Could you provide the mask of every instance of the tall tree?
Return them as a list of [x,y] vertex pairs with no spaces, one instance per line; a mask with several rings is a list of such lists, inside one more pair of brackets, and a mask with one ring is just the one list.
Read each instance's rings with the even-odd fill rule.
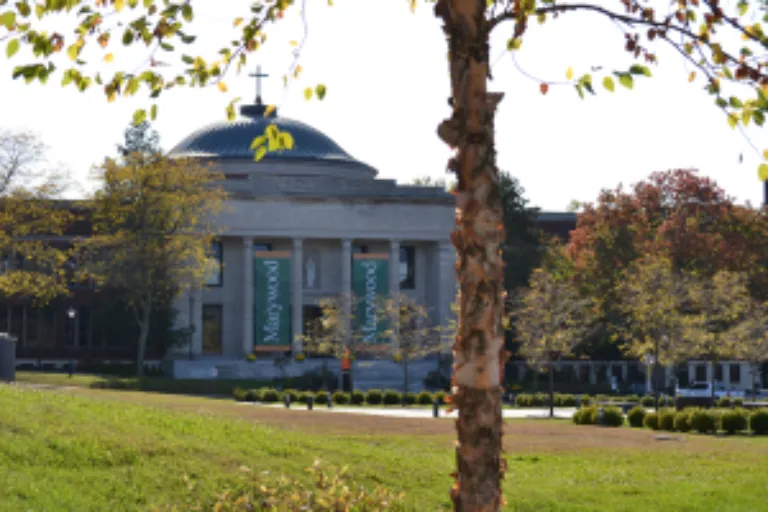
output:
[[695,355],[706,358],[710,363],[711,373],[710,381],[712,394],[714,400],[716,382],[715,367],[722,359],[738,356],[737,337],[730,334],[744,318],[750,306],[750,300],[747,279],[743,274],[719,270],[713,277],[696,279],[690,287],[691,313],[687,315],[686,335],[693,342]]
[[695,354],[695,345],[691,340],[686,329],[685,315],[689,313],[690,303],[689,293],[692,282],[691,277],[673,267],[671,260],[661,255],[649,255],[635,262],[625,270],[621,285],[619,289],[620,307],[627,321],[617,330],[626,342],[625,351],[634,357],[642,360],[649,356],[653,356],[653,390],[656,398],[655,403],[658,411],[660,386],[658,380],[658,366],[674,365]]
[[[435,14],[442,22],[448,42],[451,116],[438,127],[439,137],[456,152],[448,167],[457,174],[457,227],[453,239],[458,256],[459,318],[454,361],[455,403],[459,410],[456,482],[451,493],[456,511],[496,511],[502,506],[501,481],[505,469],[501,457],[501,363],[505,357],[502,327],[504,300],[501,248],[504,238],[498,171],[495,164],[493,117],[502,95],[488,92],[490,35],[508,22],[512,27],[507,49],[517,52],[523,46],[529,24],[579,12],[609,20],[625,31],[628,60],[657,63],[654,45],[668,45],[693,66],[702,78],[732,126],[753,122],[763,126],[768,106],[764,23],[751,20],[756,4],[741,0],[730,10],[716,0],[680,2],[665,9],[655,9],[638,0],[625,0],[614,9],[595,2],[574,3],[486,0],[435,0]],[[63,50],[74,64],[63,70],[63,82],[84,91],[97,84],[110,100],[135,94],[144,85],[153,99],[179,85],[199,86],[214,83],[225,93],[228,89],[222,79],[234,62],[239,68],[247,63],[248,55],[264,43],[269,25],[282,19],[294,0],[280,0],[267,4],[255,2],[234,21],[239,37],[227,37],[214,60],[188,54],[180,49],[196,40],[190,29],[198,2],[169,3],[113,1],[87,5],[81,0],[35,4],[23,1],[1,8],[0,24],[6,31],[6,55],[13,59],[23,43],[33,48],[32,61],[14,67],[12,76],[45,83],[58,69],[50,60]],[[111,36],[118,29],[123,45],[143,44],[164,49],[165,55],[147,59],[147,67],[102,78],[100,66],[85,67],[91,47],[112,61]],[[601,82],[606,90],[613,91],[617,83],[632,89],[635,77],[652,75],[649,67],[635,62],[626,69],[576,76],[570,68],[565,76],[580,96],[596,93],[594,84]],[[268,133],[253,142],[257,157],[291,143],[273,124]],[[48,29],[50,14],[68,13],[77,18],[77,30],[72,37]],[[136,123],[157,116],[156,103],[134,113]],[[181,60],[178,66],[158,66],[159,61],[175,56]],[[304,94],[324,98],[326,87],[319,85]],[[768,163],[760,165],[761,177],[768,177]],[[227,108],[227,116],[234,118],[234,100]],[[536,84],[545,95],[551,83]],[[298,64],[293,64],[291,77],[299,75]],[[415,9],[417,0],[407,2]]]
[[203,283],[211,268],[210,247],[216,231],[215,216],[221,209],[224,193],[216,183],[221,177],[196,161],[157,159],[147,162],[139,153],[130,153],[122,163],[107,158],[100,168],[103,187],[96,192],[91,202],[94,235],[83,242],[83,247],[92,254],[89,272],[100,286],[115,290],[132,309],[139,329],[137,344],[137,374],[141,376],[152,316],[159,306],[166,304],[183,289]]
[[522,292],[516,301],[511,315],[516,334],[520,342],[520,351],[531,366],[538,369],[543,366],[547,369],[549,377],[550,417],[554,417],[554,365],[562,358],[572,356],[574,348],[579,344],[584,333],[589,329],[592,320],[590,301],[579,296],[576,290],[569,280],[559,280],[553,275],[538,267],[532,274],[529,288]]
[[757,389],[757,379],[762,365],[768,361],[768,304],[752,298],[743,318],[729,333],[733,343],[737,357],[742,360],[747,361],[750,365],[750,372],[752,380],[752,393],[754,399]]
[[137,124],[131,122],[124,132],[124,140],[123,144],[118,145],[118,152],[124,158],[133,153],[138,153],[149,156],[154,155],[158,155],[162,153],[159,133],[153,129],[149,121],[145,120]]

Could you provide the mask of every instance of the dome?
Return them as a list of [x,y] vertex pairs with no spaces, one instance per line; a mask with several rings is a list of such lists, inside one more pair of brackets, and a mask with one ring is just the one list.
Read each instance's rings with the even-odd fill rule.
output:
[[175,146],[170,152],[171,156],[223,159],[244,159],[253,160],[254,152],[250,147],[255,138],[264,134],[266,127],[272,123],[291,134],[294,140],[294,148],[288,151],[268,153],[263,160],[313,160],[364,165],[353,158],[329,137],[307,124],[291,119],[277,117],[275,110],[268,117],[264,117],[265,108],[260,102],[254,105],[247,105],[240,108],[241,118],[235,121],[214,123],[195,131]]

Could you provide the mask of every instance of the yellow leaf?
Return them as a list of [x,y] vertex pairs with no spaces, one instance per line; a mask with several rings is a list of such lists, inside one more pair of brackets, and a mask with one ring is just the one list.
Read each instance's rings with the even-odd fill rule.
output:
[[568,80],[572,80],[574,75],[574,71],[573,71],[572,67],[569,67],[566,72],[566,77]]
[[764,149],[763,155],[764,159],[768,160],[768,149],[766,149],[765,151]]
[[242,17],[239,17],[234,20],[233,25],[234,27],[238,27],[244,21]]
[[264,117],[268,117],[275,111],[276,107],[273,105],[268,105],[265,110]]
[[125,0],[114,0],[114,4],[115,10],[119,12],[120,11],[125,7]]
[[307,87],[304,91],[304,96],[306,100],[310,100],[312,98],[313,94],[313,90],[311,87]]
[[768,164],[763,163],[759,167],[758,172],[760,181],[768,181]]
[[116,100],[116,96],[117,96],[115,92],[110,92],[108,96],[108,102],[110,102],[110,103]]
[[696,75],[695,71],[691,71],[688,78],[688,82],[693,82],[696,76]]
[[225,93],[229,90],[228,89],[227,85],[223,82],[219,81],[217,85],[218,89],[222,92]]
[[298,46],[298,42],[296,40],[292,40],[291,42],[290,40],[290,46],[294,47]]
[[111,53],[104,55],[104,61],[108,63],[110,63],[113,61],[114,57],[112,53]]

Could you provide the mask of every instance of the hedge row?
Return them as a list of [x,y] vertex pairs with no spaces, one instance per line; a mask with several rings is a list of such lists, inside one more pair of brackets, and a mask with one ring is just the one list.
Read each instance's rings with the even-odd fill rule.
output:
[[[661,410],[658,414],[654,412],[648,412],[644,406],[637,406],[629,411],[627,415],[627,421],[632,428],[649,428],[655,430],[686,432],[693,431],[701,433],[714,433],[722,431],[728,434],[749,431],[757,435],[768,435],[768,408],[755,410],[751,413],[739,408],[724,411],[693,408],[677,411],[670,409]],[[574,423],[582,425],[602,424],[606,426],[621,426],[625,423],[621,409],[614,407],[603,408],[601,423],[600,410],[595,406],[586,406],[577,410],[573,417]]]
[[[284,401],[286,396],[290,396],[290,402],[306,403],[311,395],[315,404],[328,405],[329,393],[325,391],[299,391],[290,389],[281,392],[273,388],[246,389],[236,388],[233,392],[234,400],[244,402],[252,402],[275,403]],[[401,405],[403,400],[403,393],[393,390],[380,390],[372,389],[366,392],[356,391],[349,393],[338,391],[331,394],[331,399],[334,404],[343,405]],[[434,393],[424,391],[417,394],[413,393],[405,393],[405,404],[410,405],[432,405],[436,398],[441,405],[446,403],[446,393],[441,391]]]
[[[637,403],[649,407],[654,407],[654,396],[645,396],[641,397],[636,395],[620,396],[596,395],[597,396],[582,395],[577,398],[575,395],[554,393],[554,407],[574,407],[578,405],[585,406],[591,405],[598,402],[624,402]],[[520,394],[515,397],[515,405],[519,407],[547,407],[551,404],[549,394],[543,393],[537,393],[535,394]],[[660,406],[674,406],[674,399],[671,397],[662,396],[658,398]]]

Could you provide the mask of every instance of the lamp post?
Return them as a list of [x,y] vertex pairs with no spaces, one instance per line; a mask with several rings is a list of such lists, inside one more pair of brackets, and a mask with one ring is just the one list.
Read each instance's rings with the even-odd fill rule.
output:
[[657,379],[654,378],[656,371],[657,359],[654,355],[649,352],[645,357],[645,362],[648,369],[647,382],[647,387],[652,387],[655,405],[655,409],[658,414],[659,404],[658,384]]
[[70,378],[72,377],[74,370],[74,364],[72,356],[72,350],[75,345],[76,341],[75,336],[76,338],[75,320],[77,315],[77,311],[74,307],[70,307],[67,311],[67,315],[71,326],[70,331],[70,339],[69,350],[70,354],[69,369],[68,368]]

